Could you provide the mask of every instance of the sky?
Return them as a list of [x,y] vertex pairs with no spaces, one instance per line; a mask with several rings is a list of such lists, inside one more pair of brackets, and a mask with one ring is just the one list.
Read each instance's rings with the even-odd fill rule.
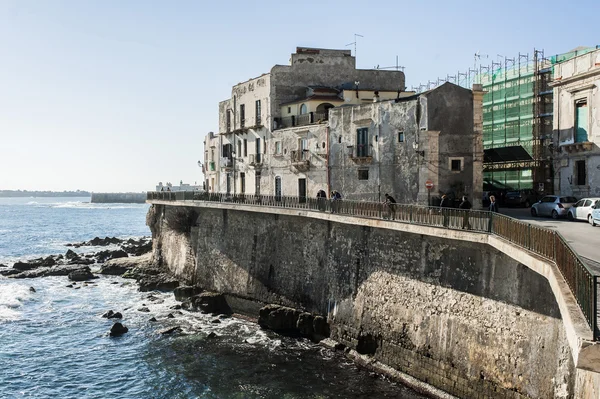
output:
[[326,1],[230,1],[39,0],[0,0],[0,190],[85,190],[99,192],[136,192],[152,190],[158,182],[201,184],[203,177],[197,162],[203,159],[203,140],[208,131],[218,131],[218,102],[231,97],[231,86],[269,71],[274,64],[287,64],[297,46],[350,49],[357,36],[357,67],[364,68],[395,66],[397,55],[406,75],[407,88],[473,67],[474,53],[488,55],[489,62],[542,48],[549,55],[565,52],[579,46],[600,45],[600,36],[594,30],[600,10],[600,0],[581,0],[577,2],[525,0],[483,1]]

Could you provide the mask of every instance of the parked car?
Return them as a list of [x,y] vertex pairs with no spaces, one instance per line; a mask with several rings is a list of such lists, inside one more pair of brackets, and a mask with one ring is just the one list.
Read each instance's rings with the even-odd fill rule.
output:
[[531,210],[531,216],[550,216],[555,219],[567,215],[568,211],[577,201],[576,197],[566,196],[547,195],[538,202],[532,205]]
[[596,203],[600,198],[584,198],[575,203],[568,211],[567,218],[572,221],[575,220],[583,220],[587,221],[591,223],[590,219],[592,210],[593,210],[592,206],[596,204]]
[[599,201],[598,199],[592,207],[591,215],[588,219],[588,222],[593,226],[597,226],[595,225],[600,224],[600,200]]
[[539,201],[540,197],[538,193],[531,189],[521,189],[523,190],[512,191],[508,191],[505,196],[504,202],[506,206],[516,206],[529,207],[533,204]]

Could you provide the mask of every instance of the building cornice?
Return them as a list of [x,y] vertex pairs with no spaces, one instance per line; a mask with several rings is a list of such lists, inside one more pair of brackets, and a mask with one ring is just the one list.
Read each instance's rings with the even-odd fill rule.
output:
[[552,82],[548,84],[552,87],[557,87],[566,85],[576,81],[588,78],[596,75],[600,75],[600,67],[596,67],[596,69],[580,74],[566,78],[562,79],[556,79]]

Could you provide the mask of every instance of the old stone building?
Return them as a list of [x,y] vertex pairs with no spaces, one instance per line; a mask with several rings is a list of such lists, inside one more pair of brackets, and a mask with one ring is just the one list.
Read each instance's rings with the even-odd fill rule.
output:
[[[329,179],[331,188],[340,191],[345,198],[359,200],[382,201],[385,193],[391,194],[398,202],[427,204],[429,197],[436,198],[443,194],[451,194],[455,199],[465,194],[472,200],[481,198],[482,178],[481,104],[483,92],[479,90],[475,92],[447,83],[433,90],[408,97],[353,106],[330,109],[329,130],[330,155],[329,160]],[[475,124],[474,108],[479,110],[476,116],[480,120]],[[434,185],[430,192],[426,187],[427,181]]]
[[555,152],[554,159],[554,185],[557,192],[562,195],[570,195],[580,198],[590,196],[600,196],[600,91],[600,49],[592,51],[555,65],[554,70],[554,80],[552,84],[554,93],[554,121],[553,148]]
[[[404,74],[399,71],[357,70],[349,51],[298,48],[289,66],[275,66],[269,73],[234,86],[231,98],[219,103],[219,134],[209,134],[205,140],[204,169],[207,191],[234,194],[252,194],[315,197],[318,190],[339,190],[346,199],[381,201],[386,192],[391,194],[400,202],[425,204],[442,193],[451,193],[456,197],[466,194],[476,201],[481,198],[482,178],[482,90],[474,92],[449,83],[421,95],[404,91]],[[434,186],[431,191],[426,188],[427,181]]]
[[[210,147],[205,147],[204,171],[207,189],[214,192],[275,194],[276,190],[284,195],[298,195],[297,181],[294,189],[284,185],[283,176],[278,174],[279,168],[285,168],[281,173],[294,173],[291,164],[291,153],[294,149],[281,147],[281,154],[276,153],[278,142],[283,145],[285,135],[276,132],[288,127],[315,125],[326,120],[328,108],[338,105],[348,98],[352,104],[366,99],[371,102],[375,94],[388,97],[393,93],[397,96],[405,90],[404,72],[398,71],[368,70],[356,69],[355,59],[349,50],[336,50],[309,48],[297,48],[295,53],[291,55],[290,65],[275,65],[269,73],[233,86],[231,98],[219,103],[219,123],[218,140],[208,139],[204,141],[218,147],[219,155],[214,162],[214,171],[206,160],[210,158]],[[320,102],[311,92],[326,93],[328,98]],[[356,93],[352,97],[349,92]]]

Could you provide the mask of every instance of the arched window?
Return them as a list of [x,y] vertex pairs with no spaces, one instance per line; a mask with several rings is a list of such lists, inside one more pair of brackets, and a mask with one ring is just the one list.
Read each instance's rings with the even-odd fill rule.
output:
[[300,113],[301,115],[306,114],[307,114],[307,108],[306,104],[302,104],[300,108]]

